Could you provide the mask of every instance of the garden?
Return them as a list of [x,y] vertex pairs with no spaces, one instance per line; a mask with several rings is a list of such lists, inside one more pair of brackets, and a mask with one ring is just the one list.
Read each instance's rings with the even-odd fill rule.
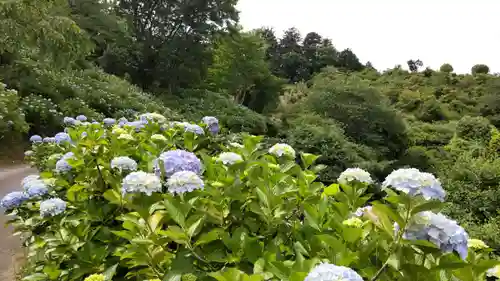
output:
[[52,136],[31,135],[31,149],[25,152],[26,158],[40,173],[24,178],[18,191],[7,194],[0,202],[27,251],[22,280],[147,281],[199,280],[240,281],[279,280],[300,281],[451,280],[474,281],[499,276],[500,263],[486,243],[470,236],[457,222],[440,212],[448,196],[439,179],[429,173],[413,168],[400,168],[389,173],[383,181],[378,181],[362,168],[352,167],[342,172],[335,183],[325,184],[318,179],[319,173],[328,167],[315,163],[319,156],[298,151],[286,143],[267,144],[262,137],[243,133],[231,133],[222,126],[216,117],[206,116],[197,123],[175,121],[157,113],[145,113],[128,118],[94,120],[82,115],[64,118],[65,130]]

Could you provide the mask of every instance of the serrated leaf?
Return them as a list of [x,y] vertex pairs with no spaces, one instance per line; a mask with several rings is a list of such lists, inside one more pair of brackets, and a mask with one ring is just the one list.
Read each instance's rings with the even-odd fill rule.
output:
[[203,226],[204,218],[205,217],[202,217],[199,219],[194,223],[190,226],[189,227],[187,233],[189,237],[193,237],[199,229]]
[[170,200],[172,199],[167,199],[163,202],[165,203],[165,207],[169,215],[177,224],[183,228],[185,228],[185,216],[182,211],[180,207],[176,206],[177,205]]

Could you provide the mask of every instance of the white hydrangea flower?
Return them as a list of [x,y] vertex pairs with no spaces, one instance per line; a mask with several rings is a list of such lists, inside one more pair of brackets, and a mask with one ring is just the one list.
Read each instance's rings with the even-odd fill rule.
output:
[[231,142],[228,144],[236,148],[243,148],[245,147],[241,144],[235,142]]
[[419,171],[418,169],[412,168],[402,168],[394,171],[388,175],[382,185],[383,188],[391,187],[397,190],[405,193],[411,196],[415,196],[422,195],[426,200],[437,199],[443,202],[445,198],[446,193],[442,187],[440,181],[431,174]]
[[165,142],[167,141],[166,137],[160,134],[153,134],[151,137],[152,140],[154,141]]
[[310,273],[306,277],[303,281],[363,281],[363,278],[357,273],[353,270],[347,267],[341,266],[325,263],[321,263],[312,269]]
[[144,193],[150,196],[154,192],[161,192],[162,185],[159,177],[154,174],[141,171],[136,171],[138,172],[133,172],[128,175],[123,179],[122,184],[122,193],[139,193],[137,192]]
[[157,113],[146,113],[141,115],[140,116],[141,119],[146,119],[155,121],[159,123],[165,123],[167,118],[162,115]]
[[112,159],[111,164],[111,168],[113,169],[117,169],[120,171],[136,171],[137,169],[137,162],[132,159],[126,156],[120,156]]
[[195,173],[191,171],[181,171],[173,174],[167,181],[167,187],[169,192],[173,194],[180,194],[193,191],[197,189],[204,189],[204,183],[202,179]]
[[118,139],[123,140],[128,140],[133,141],[135,140],[133,136],[129,134],[123,133],[119,135],[118,138]]
[[500,265],[498,265],[492,268],[488,269],[486,275],[489,277],[493,277],[500,278]]
[[219,161],[223,163],[225,165],[232,165],[238,163],[243,162],[243,160],[242,156],[236,153],[232,152],[223,152],[218,156],[217,161]]
[[366,171],[360,168],[349,168],[342,172],[338,178],[338,182],[341,184],[347,184],[353,181],[356,181],[367,184],[371,184],[374,182],[373,181],[370,174]]
[[66,209],[66,202],[62,200],[59,198],[53,198],[41,202],[40,205],[40,215],[43,217],[51,216],[55,216],[60,214],[64,212]]
[[279,143],[274,145],[269,149],[269,153],[274,155],[280,157],[284,155],[289,156],[287,157],[295,158],[296,154],[295,151],[290,145],[282,143]]

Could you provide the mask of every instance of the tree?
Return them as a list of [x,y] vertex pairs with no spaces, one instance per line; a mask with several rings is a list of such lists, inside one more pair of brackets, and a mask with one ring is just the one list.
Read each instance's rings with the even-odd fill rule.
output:
[[487,65],[483,64],[477,64],[472,67],[471,72],[473,75],[478,74],[488,74],[489,72],[489,67]]
[[417,72],[419,68],[423,66],[423,62],[421,60],[417,59],[418,60],[408,60],[407,63],[409,68],[411,72]]
[[267,107],[274,107],[276,106],[282,83],[279,79],[272,74],[266,61],[266,45],[264,40],[260,37],[258,32],[251,32],[249,33],[237,33],[230,35],[221,36],[217,39],[213,54],[213,62],[208,71],[208,79],[210,89],[216,91],[225,91],[232,95],[236,103],[244,105],[261,112]]
[[349,49],[346,49],[341,52],[338,56],[337,66],[344,69],[354,71],[359,71],[363,69],[364,67],[360,62],[356,55]]
[[144,88],[162,87],[174,91],[192,86],[198,83],[204,78],[211,56],[208,48],[211,38],[219,32],[230,29],[235,23],[238,18],[235,6],[236,0],[181,1],[163,0],[121,0],[118,5],[119,14],[126,18],[137,43],[134,49],[130,50],[131,55],[135,60],[136,69],[130,73],[134,82],[139,84]]
[[451,64],[446,63],[442,65],[441,64],[440,71],[442,72],[449,73],[453,72],[454,69],[453,68]]
[[0,33],[2,37],[0,40],[0,64],[11,64],[23,57],[25,58],[29,57],[34,58],[39,63],[45,63],[53,66],[64,67],[72,66],[73,62],[84,57],[89,54],[92,49],[92,45],[84,31],[78,27],[75,23],[69,16],[69,9],[65,0],[44,1],[34,0],[26,0],[22,1],[1,1],[0,4]]

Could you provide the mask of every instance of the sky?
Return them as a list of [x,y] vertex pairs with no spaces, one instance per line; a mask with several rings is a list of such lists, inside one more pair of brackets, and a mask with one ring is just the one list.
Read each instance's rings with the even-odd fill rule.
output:
[[274,28],[278,37],[289,27],[296,27],[303,36],[312,31],[331,39],[338,51],[349,47],[363,63],[370,60],[377,70],[384,70],[400,64],[407,69],[406,62],[410,59],[420,59],[426,66],[437,69],[444,63],[451,63],[456,73],[469,73],[472,66],[480,63],[488,65],[491,72],[500,72],[500,0],[292,0],[239,0],[240,22],[244,29],[248,30],[264,26]]

